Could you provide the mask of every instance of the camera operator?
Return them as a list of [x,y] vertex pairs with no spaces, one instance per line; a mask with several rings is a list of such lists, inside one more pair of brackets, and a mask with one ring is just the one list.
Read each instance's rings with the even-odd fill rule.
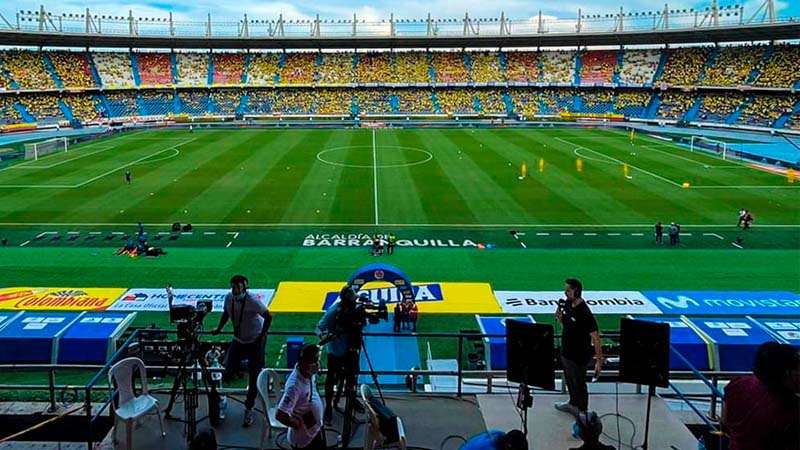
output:
[[224,303],[224,309],[218,327],[211,333],[215,335],[219,334],[230,318],[233,323],[233,336],[225,358],[225,369],[222,380],[229,381],[239,370],[242,360],[247,359],[249,371],[249,382],[247,395],[245,403],[246,408],[243,426],[248,428],[254,421],[253,410],[257,393],[257,378],[264,365],[266,337],[272,321],[272,317],[265,304],[256,297],[248,292],[248,279],[242,275],[236,275],[230,279],[231,291],[226,297]]
[[586,379],[586,367],[591,358],[593,345],[596,360],[594,371],[595,378],[599,377],[602,367],[602,350],[597,321],[588,306],[581,296],[583,287],[580,281],[576,279],[566,279],[565,293],[566,300],[560,300],[556,315],[557,320],[562,324],[561,351],[561,361],[565,380],[569,394],[569,402],[556,404],[555,408],[560,411],[569,413],[576,417],[588,409],[588,393]]
[[319,358],[320,348],[313,344],[308,344],[302,348],[298,362],[286,382],[283,396],[277,407],[276,419],[289,428],[287,439],[293,449],[318,450],[325,450],[326,446],[324,433],[321,426],[321,418],[323,411],[323,405],[316,388],[316,375],[319,370]]
[[355,291],[346,285],[340,292],[340,299],[330,306],[318,324],[316,332],[323,342],[327,340],[327,373],[325,387],[325,402],[324,421],[326,425],[330,425],[332,420],[332,411],[335,386],[339,385],[341,390],[336,395],[337,404],[343,385],[346,393],[351,388],[354,394],[356,379],[359,367],[361,329],[356,320],[356,305],[357,299]]

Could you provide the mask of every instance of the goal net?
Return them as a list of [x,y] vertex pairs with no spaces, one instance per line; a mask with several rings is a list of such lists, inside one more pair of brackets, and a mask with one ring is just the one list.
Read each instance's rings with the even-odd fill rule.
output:
[[25,144],[25,159],[27,160],[31,159],[36,160],[46,155],[59,152],[68,152],[68,139],[65,137],[60,137],[34,143]]
[[727,159],[730,155],[728,153],[728,143],[721,141],[712,139],[702,136],[692,136],[691,141],[691,151],[701,151],[710,152],[715,154],[723,159]]

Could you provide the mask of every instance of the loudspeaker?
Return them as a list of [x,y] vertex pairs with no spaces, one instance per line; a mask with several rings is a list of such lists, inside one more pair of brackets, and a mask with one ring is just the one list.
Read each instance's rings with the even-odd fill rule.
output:
[[197,436],[190,442],[189,448],[191,450],[217,450],[218,446],[214,430],[212,429],[207,429],[195,435]]
[[623,382],[667,388],[669,380],[670,324],[622,318],[620,328],[620,351],[619,380]]
[[506,324],[507,358],[507,379],[512,382],[523,383],[529,386],[538,387],[542,389],[554,391],[555,387],[554,334],[552,325],[536,324],[507,319]]
[[183,227],[183,231],[191,231],[192,229],[192,225],[190,224],[185,224]]
[[179,232],[181,229],[181,224],[178,222],[174,222],[171,228],[171,231],[175,232]]

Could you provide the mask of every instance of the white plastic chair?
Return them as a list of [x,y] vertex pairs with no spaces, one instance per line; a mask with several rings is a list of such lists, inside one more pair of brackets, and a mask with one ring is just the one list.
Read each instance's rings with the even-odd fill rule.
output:
[[364,450],[373,450],[377,447],[395,446],[401,450],[406,450],[407,442],[403,424],[401,419],[397,416],[397,428],[399,438],[397,442],[386,442],[386,437],[381,433],[377,415],[368,401],[373,397],[371,389],[367,384],[360,385],[360,394],[369,418],[366,428],[364,439]]
[[[132,433],[136,420],[148,414],[152,414],[153,409],[158,417],[162,438],[166,435],[158,401],[148,393],[146,369],[142,359],[131,357],[119,361],[108,371],[109,386],[117,385],[118,399],[118,405],[115,409],[115,416],[114,423],[115,431],[114,435],[116,440],[117,421],[121,420],[125,423],[126,433],[126,450],[132,450]],[[133,377],[137,369],[140,375],[142,392],[138,397],[135,393]]]
[[278,403],[281,399],[283,387],[279,376],[276,371],[269,369],[263,369],[259,375],[257,381],[257,385],[259,396],[264,413],[260,449],[266,449],[267,439],[272,437],[272,429],[285,429],[287,427],[275,418],[277,407],[270,407],[270,397],[269,385],[272,381],[273,390],[272,392]]

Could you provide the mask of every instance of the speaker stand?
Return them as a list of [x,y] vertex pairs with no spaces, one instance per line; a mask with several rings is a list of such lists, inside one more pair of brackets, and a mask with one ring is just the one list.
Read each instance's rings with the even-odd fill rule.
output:
[[517,407],[522,410],[522,426],[524,435],[527,437],[528,433],[528,408],[531,408],[533,405],[533,398],[527,385],[520,382],[517,400]]
[[650,423],[651,408],[651,404],[652,398],[655,394],[655,386],[651,385],[648,388],[648,395],[646,411],[645,424],[644,440],[642,446],[642,450],[647,450],[648,448],[649,427]]

